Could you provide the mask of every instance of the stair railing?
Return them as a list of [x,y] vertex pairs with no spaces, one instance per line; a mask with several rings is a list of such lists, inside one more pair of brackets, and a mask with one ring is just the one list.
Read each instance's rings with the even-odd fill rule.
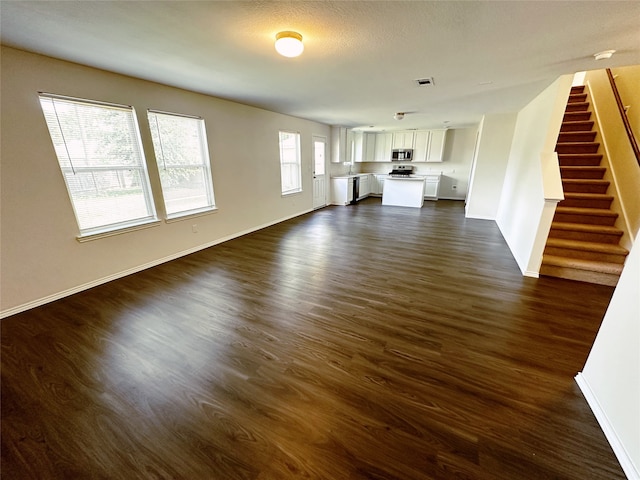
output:
[[607,68],[606,71],[622,120],[628,137],[635,156],[639,166],[640,166],[640,150],[636,139],[627,116],[625,108],[620,96],[614,77],[610,68]]

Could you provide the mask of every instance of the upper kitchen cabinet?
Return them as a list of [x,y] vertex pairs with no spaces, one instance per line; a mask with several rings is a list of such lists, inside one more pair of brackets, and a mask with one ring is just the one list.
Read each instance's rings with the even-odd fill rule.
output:
[[442,162],[444,158],[443,156],[447,129],[442,129],[440,130],[422,130],[416,131],[414,153],[412,162]]
[[431,137],[431,131],[427,130],[419,130],[415,132],[414,150],[412,162],[426,162],[428,156]]
[[376,135],[372,133],[362,132],[353,132],[353,162],[369,162],[374,161],[375,149]]
[[444,159],[444,150],[446,139],[447,129],[441,129],[439,130],[431,130],[431,137],[426,162],[442,162]]
[[353,148],[353,132],[349,128],[337,126],[331,126],[331,159],[332,163],[337,163],[352,162]]
[[414,145],[415,131],[397,131],[392,133],[392,149],[413,149]]
[[379,133],[375,135],[374,162],[391,162],[392,138],[392,133]]

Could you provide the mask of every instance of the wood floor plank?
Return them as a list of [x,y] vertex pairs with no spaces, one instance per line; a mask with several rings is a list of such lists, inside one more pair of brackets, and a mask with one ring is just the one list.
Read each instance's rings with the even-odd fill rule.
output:
[[2,476],[14,479],[341,479],[568,479],[624,479],[619,464],[573,379],[583,366],[614,289],[556,278],[523,278],[494,222],[465,219],[463,203],[450,201],[427,202],[422,209],[382,206],[379,199],[368,199],[353,206],[326,208],[14,316],[1,320]]

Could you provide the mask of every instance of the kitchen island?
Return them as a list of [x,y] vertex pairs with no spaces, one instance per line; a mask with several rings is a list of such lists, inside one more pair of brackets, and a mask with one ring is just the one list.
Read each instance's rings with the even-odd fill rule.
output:
[[382,205],[402,206],[409,207],[421,208],[424,202],[425,186],[425,176],[411,175],[409,176],[389,176],[385,178],[382,199]]

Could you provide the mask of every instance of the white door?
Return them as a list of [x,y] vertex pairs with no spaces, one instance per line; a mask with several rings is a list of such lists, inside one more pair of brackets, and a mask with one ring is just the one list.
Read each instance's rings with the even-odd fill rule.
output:
[[327,202],[326,164],[326,137],[313,136],[313,208],[316,209],[326,206]]

